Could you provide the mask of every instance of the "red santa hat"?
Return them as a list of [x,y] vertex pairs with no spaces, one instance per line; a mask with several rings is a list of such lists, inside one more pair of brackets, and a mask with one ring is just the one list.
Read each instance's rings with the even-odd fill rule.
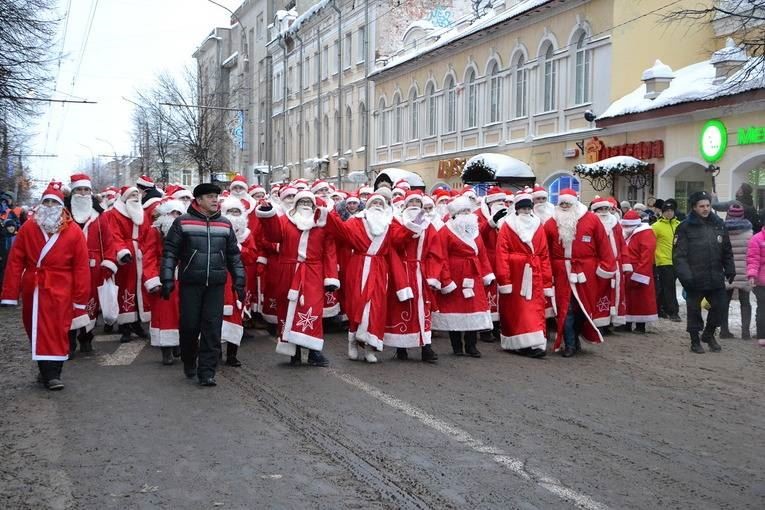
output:
[[325,189],[329,190],[330,186],[325,180],[321,179],[316,179],[311,186],[311,192],[315,194],[319,191]]
[[398,188],[393,188],[391,191],[391,196],[394,197],[401,197],[405,196],[406,192],[407,191],[403,188],[397,187]]
[[558,202],[559,204],[564,203],[574,204],[579,201],[578,196],[576,191],[570,188],[567,188],[559,192]]
[[172,193],[168,189],[167,195],[175,199],[179,199],[184,198],[193,199],[193,193],[189,190],[181,186],[176,186]]
[[433,198],[435,203],[437,204],[443,201],[448,200],[451,196],[450,192],[448,190],[442,189],[437,189],[433,194]]
[[410,186],[409,182],[402,178],[398,180],[397,180],[394,186],[394,188],[399,188],[404,190],[407,191],[411,189],[411,184]]
[[608,197],[607,199],[610,205],[615,209],[619,209],[619,204],[615,198],[613,197]]
[[102,194],[107,197],[110,198],[116,197],[118,191],[111,187],[108,187],[102,191]]
[[527,189],[522,192],[515,195],[514,198],[514,204],[516,209],[526,208],[526,207],[530,208],[533,207],[533,201],[531,190]]
[[463,194],[449,201],[448,208],[449,214],[453,217],[461,211],[466,210],[473,211],[473,206],[468,197]]
[[423,197],[423,192],[420,190],[409,190],[406,194],[404,200],[404,207],[407,207],[409,202],[414,199],[419,199],[421,202]]
[[345,200],[346,204],[349,203],[360,203],[360,200],[356,193],[351,193]]
[[120,199],[124,202],[126,202],[129,195],[134,192],[138,192],[139,190],[137,187],[133,186],[123,186],[120,191]]
[[282,185],[278,183],[274,183],[271,187],[271,193],[274,193],[275,191],[279,192],[278,191],[282,186]]
[[634,210],[630,210],[625,213],[623,218],[621,221],[621,225],[625,227],[634,227],[640,225],[642,221],[638,212]]
[[137,180],[136,185],[139,188],[151,188],[155,187],[155,183],[151,177],[145,175],[141,175]]
[[248,189],[248,193],[249,195],[254,197],[255,192],[256,193],[261,193],[266,194],[266,191],[264,187],[258,184],[254,184]]
[[296,204],[299,200],[307,198],[311,200],[314,205],[318,204],[317,203],[316,197],[312,191],[306,189],[298,191],[295,197],[295,202]]
[[155,208],[155,212],[160,216],[169,214],[173,212],[177,212],[181,214],[186,214],[186,206],[181,201],[173,199],[165,199]]
[[309,185],[307,180],[302,178],[301,178],[294,180],[291,184],[291,185],[299,190],[305,190],[309,188]]
[[544,187],[539,184],[535,184],[531,194],[532,198],[542,198],[540,197],[548,198],[548,193],[544,188]]
[[374,193],[374,189],[370,186],[363,186],[359,188],[358,193],[359,195],[364,194],[370,194],[370,195]]
[[467,198],[477,199],[477,195],[474,190],[472,186],[468,185],[465,185],[461,191],[461,195],[466,197]]
[[404,202],[404,197],[400,195],[396,195],[398,196],[393,197],[391,203],[395,205],[397,205]]
[[279,198],[282,200],[291,195],[296,195],[298,191],[298,189],[293,186],[289,185],[282,187],[279,192]]
[[424,206],[428,205],[431,206],[435,206],[435,203],[431,197],[427,195],[423,195],[422,199],[423,205]]
[[247,214],[247,209],[243,201],[238,198],[233,196],[229,196],[224,199],[220,204],[221,214],[225,215],[229,210],[233,209],[237,209],[243,214]]
[[383,201],[382,202],[384,207],[387,202],[386,198],[383,194],[379,193],[372,193],[368,198],[366,202],[368,206],[372,201],[377,200]]
[[73,174],[70,178],[70,183],[69,188],[73,190],[74,189],[79,187],[83,187],[88,188],[92,190],[92,183],[90,179],[87,175],[83,173]]
[[62,188],[61,183],[55,182],[51,182],[44,191],[41,198],[41,202],[48,199],[54,200],[63,206],[64,204],[64,197],[63,193],[61,189]]
[[240,175],[236,175],[232,180],[229,186],[229,190],[236,186],[239,187],[246,189],[248,188],[248,184],[244,176]]
[[505,201],[507,197],[506,193],[500,188],[496,186],[493,186],[488,189],[486,196],[484,198],[485,203],[488,204],[499,201]]
[[611,207],[612,205],[608,198],[604,198],[599,196],[595,196],[591,204],[590,209],[595,212],[596,210],[604,207]]
[[512,191],[508,190],[506,193],[506,202],[508,201],[512,203],[515,202],[516,198],[516,196]]

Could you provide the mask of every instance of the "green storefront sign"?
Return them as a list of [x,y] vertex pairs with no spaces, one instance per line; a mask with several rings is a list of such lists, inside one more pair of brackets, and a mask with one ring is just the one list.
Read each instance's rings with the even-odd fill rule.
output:
[[[702,129],[699,141],[699,150],[704,160],[710,163],[714,163],[720,160],[723,156],[728,146],[728,133],[727,128],[721,120],[717,119],[713,119],[706,122]],[[737,145],[741,146],[757,144],[765,144],[765,126],[752,126],[737,129]]]
[[737,133],[738,145],[760,144],[765,143],[765,126],[761,126],[757,127],[753,126],[754,127],[743,128],[739,128]]

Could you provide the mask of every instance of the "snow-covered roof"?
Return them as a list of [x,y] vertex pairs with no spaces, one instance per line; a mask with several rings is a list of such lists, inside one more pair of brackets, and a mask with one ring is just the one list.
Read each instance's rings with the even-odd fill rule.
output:
[[635,173],[649,166],[646,162],[630,156],[616,156],[589,164],[579,164],[575,166],[575,172],[580,175],[601,176],[614,174]]
[[352,171],[347,174],[346,179],[351,182],[358,183],[364,183],[368,181],[367,176],[365,171],[360,170],[356,171]]
[[748,58],[746,51],[735,43],[732,38],[728,38],[726,42],[726,46],[723,48],[714,52],[710,61],[713,64],[724,62],[746,62]]
[[401,179],[403,179],[407,181],[411,187],[424,187],[425,184],[422,178],[416,173],[401,169],[395,168],[386,168],[379,172],[375,179],[376,182],[380,175],[386,175],[394,183]]
[[674,73],[670,67],[657,59],[654,65],[650,68],[645,70],[642,74],[641,78],[642,80],[659,79],[671,79],[675,77]]
[[553,0],[523,0],[499,13],[491,9],[486,9],[483,15],[470,24],[457,22],[441,30],[435,30],[429,34],[428,40],[435,40],[431,43],[412,48],[388,59],[386,63],[376,70],[374,74],[391,69],[437,49],[445,46],[456,40],[476,33],[502,22],[523,14]]
[[293,36],[301,27],[301,26],[310,20],[328,5],[332,0],[320,0],[296,18],[292,24],[280,34],[283,36]]
[[632,92],[615,101],[598,119],[599,120],[625,115],[645,112],[682,103],[697,101],[706,101],[759,88],[765,88],[765,57],[753,57],[738,71],[721,83],[715,84],[716,71],[712,61],[708,60],[687,66],[674,72],[675,76],[667,88],[654,99],[645,98],[647,85],[643,84]]
[[534,178],[535,176],[530,166],[523,162],[515,158],[503,154],[491,153],[483,153],[472,157],[467,161],[463,169],[463,174],[470,168],[472,164],[481,162],[487,167],[492,170],[496,178]]
[[226,67],[232,66],[236,64],[239,53],[240,52],[236,51],[228,57],[222,62],[221,66],[225,68]]

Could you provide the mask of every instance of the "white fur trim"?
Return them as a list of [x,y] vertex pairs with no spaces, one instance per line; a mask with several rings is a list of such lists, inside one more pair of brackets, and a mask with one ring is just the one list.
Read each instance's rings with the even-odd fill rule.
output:
[[474,288],[474,279],[470,278],[465,278],[464,280],[463,278],[462,287],[465,288],[470,288],[470,289]]
[[256,261],[256,263],[266,265],[268,261],[268,259],[267,258],[263,256],[259,256]]
[[427,284],[432,287],[436,289],[441,289],[441,284],[437,279],[433,278],[428,278],[427,280]]
[[340,288],[340,282],[338,279],[332,278],[325,278],[322,284],[326,287],[331,285]]
[[550,297],[550,298],[554,297],[554,289],[552,288],[545,288],[543,292],[545,297]]
[[340,307],[339,303],[335,303],[333,306],[329,307],[324,307],[323,310],[323,318],[330,318],[334,317],[338,315],[340,311]]
[[626,322],[653,322],[658,320],[658,314],[653,314],[651,315],[626,315],[625,318]]
[[298,346],[304,347],[312,350],[321,351],[324,343],[322,339],[294,331],[288,331],[285,335],[285,340]]
[[73,304],[73,307],[78,310],[85,310],[87,307],[87,305],[83,304]]
[[[397,348],[415,348],[431,344],[431,331],[427,331],[420,334],[419,332],[415,333],[399,334],[385,332],[383,339],[385,346]],[[420,342],[421,336],[423,342],[421,346]]]
[[83,180],[74,181],[70,183],[69,188],[71,190],[73,190],[79,187],[84,187],[88,188],[92,190],[92,184],[90,180],[88,179],[81,179]]
[[448,313],[434,312],[432,316],[432,330],[455,331],[472,331],[489,330],[493,328],[490,311],[486,311],[469,313]]
[[276,347],[276,353],[290,356],[294,356],[296,353],[296,347],[297,347],[294,343],[290,343],[285,341],[278,341]]
[[89,316],[87,314],[83,314],[78,316],[74,317],[71,323],[70,330],[76,330],[81,328],[85,328],[89,324],[90,320]]
[[500,335],[501,345],[502,349],[507,350],[516,350],[526,348],[533,348],[546,349],[547,341],[543,331],[536,331],[510,336]]
[[120,261],[125,255],[129,255],[130,254],[130,250],[128,249],[122,249],[117,252],[117,260]]
[[440,291],[443,294],[447,294],[455,290],[457,287],[456,283],[453,281],[446,285],[447,286],[441,288]]
[[407,287],[396,291],[396,293],[397,299],[401,302],[405,301],[409,299],[413,299],[414,297],[413,291],[411,287]]
[[270,218],[276,216],[277,214],[276,208],[272,206],[273,207],[269,210],[264,210],[259,207],[256,210],[256,216],[259,218]]
[[159,347],[170,347],[179,346],[179,330],[177,329],[164,330],[152,327],[150,330],[150,341],[152,346]]
[[0,303],[1,304],[12,306],[17,306],[18,304],[18,300],[2,300]]
[[650,277],[648,276],[637,273],[633,273],[631,277],[631,280],[640,283],[644,285],[648,285],[650,282]]
[[603,327],[607,326],[612,323],[611,322],[611,317],[610,316],[608,317],[593,318],[592,320],[593,324],[597,327]]
[[491,284],[496,278],[494,274],[495,273],[489,273],[483,277],[483,282],[484,286],[487,286]]
[[295,301],[298,299],[299,295],[299,291],[296,289],[290,289],[287,295],[287,299],[290,301]]
[[117,265],[113,262],[109,260],[104,260],[101,262],[101,266],[110,269],[115,275],[118,270],[118,269]]
[[633,267],[632,264],[623,264],[622,268],[624,272],[631,272],[633,271]]
[[513,285],[512,284],[508,284],[506,285],[499,285],[498,284],[497,289],[500,294],[511,294],[512,292]]
[[244,329],[243,326],[224,320],[222,323],[221,336],[221,341],[226,342],[237,345],[237,346],[241,345],[241,341],[243,334]]
[[148,280],[144,283],[144,287],[145,287],[147,291],[151,291],[154,288],[161,285],[160,277],[156,276]]
[[224,305],[223,310],[223,315],[226,316],[232,316],[233,314],[234,309],[233,305]]
[[607,271],[603,270],[599,265],[596,271],[596,275],[601,278],[608,279],[612,278],[615,276],[615,272],[611,271]]

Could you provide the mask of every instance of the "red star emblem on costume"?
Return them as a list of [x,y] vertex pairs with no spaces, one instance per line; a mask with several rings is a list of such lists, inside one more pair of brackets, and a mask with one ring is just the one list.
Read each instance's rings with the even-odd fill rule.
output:
[[312,307],[305,313],[298,312],[299,319],[297,323],[297,327],[301,327],[303,333],[308,329],[314,330],[314,322],[318,319],[318,315],[312,315]]
[[328,291],[326,292],[325,293],[325,304],[328,305],[333,305],[338,301],[335,297],[333,292],[329,291]]
[[89,317],[96,317],[97,305],[95,298],[91,298],[88,303],[86,307],[86,311],[87,311]]
[[128,289],[125,289],[122,296],[122,304],[125,311],[133,311],[135,308],[135,299],[136,295],[134,293],[130,293]]
[[597,301],[596,307],[599,312],[605,312],[610,310],[610,301],[608,297],[604,296]]
[[490,308],[496,308],[497,306],[497,295],[491,292],[487,292],[487,297]]
[[269,298],[269,309],[276,309],[277,307],[277,303],[275,298]]

